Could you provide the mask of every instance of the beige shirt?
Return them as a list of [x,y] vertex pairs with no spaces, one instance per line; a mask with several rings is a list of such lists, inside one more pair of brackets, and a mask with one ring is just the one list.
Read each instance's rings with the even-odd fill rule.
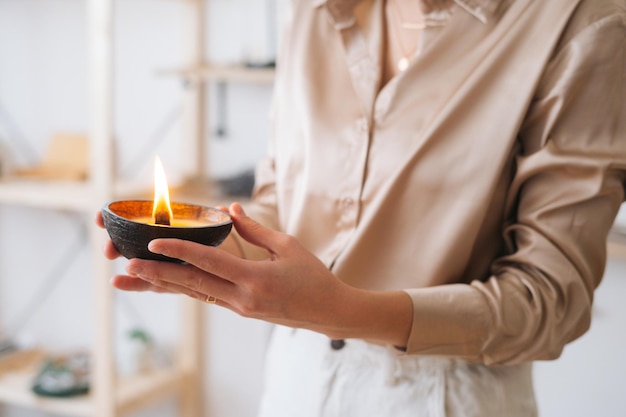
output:
[[565,344],[583,334],[589,326],[593,291],[600,282],[605,265],[607,234],[624,196],[626,169],[626,9],[625,0],[421,0],[428,26],[421,34],[419,49],[409,68],[381,86],[381,45],[384,34],[383,0],[373,0],[366,38],[352,13],[357,0],[295,0],[290,32],[283,38],[275,94],[273,137],[268,158],[259,164],[255,195],[256,206],[248,209],[265,224],[295,236],[342,280],[356,287],[380,290],[405,290],[413,300],[414,316],[406,353],[455,356],[490,364],[556,358]]

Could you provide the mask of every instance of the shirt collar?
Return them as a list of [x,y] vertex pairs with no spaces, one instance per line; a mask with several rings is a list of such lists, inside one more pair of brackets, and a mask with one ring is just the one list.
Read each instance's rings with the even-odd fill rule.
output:
[[[483,23],[486,23],[492,19],[503,0],[419,0],[424,13],[432,13],[444,10],[452,1]],[[351,26],[354,22],[353,8],[362,0],[313,0],[313,6],[316,7],[326,4],[336,25],[341,28]]]

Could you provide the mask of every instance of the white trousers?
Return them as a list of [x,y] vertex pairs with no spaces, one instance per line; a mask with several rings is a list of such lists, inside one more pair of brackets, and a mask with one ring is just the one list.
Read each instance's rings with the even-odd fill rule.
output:
[[342,349],[332,349],[328,338],[314,332],[278,327],[274,330],[268,351],[265,392],[261,402],[259,417],[537,417],[537,412],[532,385],[531,364],[495,367],[488,367],[455,359],[399,355],[388,348],[349,338]]

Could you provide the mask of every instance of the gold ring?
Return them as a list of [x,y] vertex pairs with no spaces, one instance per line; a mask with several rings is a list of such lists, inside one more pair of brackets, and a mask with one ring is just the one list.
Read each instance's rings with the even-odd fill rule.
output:
[[206,296],[205,302],[209,304],[216,304],[217,300],[217,298],[213,296],[209,295]]

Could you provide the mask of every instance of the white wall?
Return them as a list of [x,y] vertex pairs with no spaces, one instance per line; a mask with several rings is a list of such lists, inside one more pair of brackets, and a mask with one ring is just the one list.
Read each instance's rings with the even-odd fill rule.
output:
[[[38,161],[53,131],[87,129],[85,2],[74,0],[0,0],[0,137],[20,165]],[[0,327],[11,331],[28,316],[17,335],[23,339],[41,343],[57,351],[87,347],[92,339],[90,255],[80,236],[82,218],[74,214],[0,205]],[[126,0],[117,2],[116,133],[120,159],[119,172],[124,179],[150,176],[151,158],[141,158],[146,143],[156,136],[164,136],[157,148],[169,173],[182,166],[175,148],[181,131],[180,122],[164,123],[179,109],[182,87],[178,80],[155,76],[155,69],[175,67],[181,63],[184,2],[169,0]],[[625,262],[610,262],[606,278],[598,292],[592,331],[568,347],[559,361],[536,364],[537,395],[544,417],[587,417],[593,413],[605,417],[621,417],[626,407],[622,378],[626,373],[626,360],[622,354],[626,338],[626,303],[620,301],[626,293]],[[262,382],[262,358],[269,327],[259,322],[244,320],[225,310],[207,307],[206,346],[206,404],[210,417],[254,417]],[[251,165],[263,152],[267,139],[267,113],[271,98],[270,86],[232,85],[228,91],[229,137],[209,141],[210,172],[216,176],[231,175]],[[234,61],[243,55],[261,53],[266,47],[262,0],[211,0],[209,49],[212,57],[222,61]],[[177,336],[176,296],[122,293],[118,297],[118,336],[138,324],[150,329],[163,349],[170,349]],[[141,416],[164,417],[174,415],[174,404],[166,401],[137,414]],[[10,407],[6,414],[12,417],[41,417],[40,413]],[[69,250],[76,254],[66,259],[67,270],[48,277]],[[39,288],[45,288],[45,298],[37,298]],[[215,120],[215,108],[211,109],[211,120]],[[29,310],[35,299],[37,308]]]

